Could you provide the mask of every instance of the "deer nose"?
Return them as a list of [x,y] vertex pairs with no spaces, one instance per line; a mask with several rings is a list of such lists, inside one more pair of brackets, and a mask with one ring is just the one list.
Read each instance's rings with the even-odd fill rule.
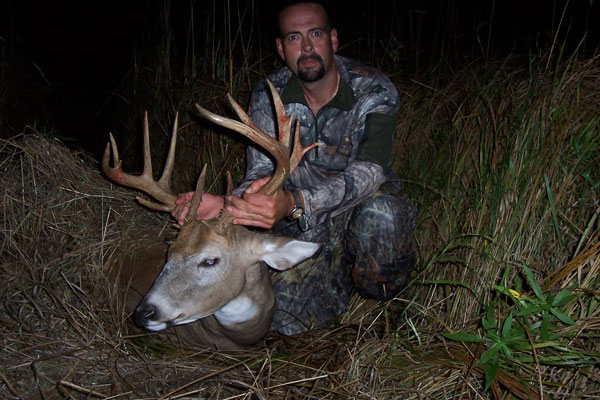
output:
[[152,304],[144,302],[138,306],[135,311],[132,318],[135,324],[139,327],[146,327],[148,321],[158,319],[158,314],[156,306]]

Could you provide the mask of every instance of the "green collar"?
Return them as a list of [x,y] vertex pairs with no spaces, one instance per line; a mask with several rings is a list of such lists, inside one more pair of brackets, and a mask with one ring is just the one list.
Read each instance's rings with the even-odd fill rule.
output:
[[[284,104],[297,103],[303,104],[308,107],[300,82],[296,75],[292,74],[290,78],[284,87],[281,93],[281,99]],[[353,106],[354,100],[353,90],[343,78],[340,78],[339,88],[336,94],[332,100],[323,107],[334,107],[346,111],[350,110]]]

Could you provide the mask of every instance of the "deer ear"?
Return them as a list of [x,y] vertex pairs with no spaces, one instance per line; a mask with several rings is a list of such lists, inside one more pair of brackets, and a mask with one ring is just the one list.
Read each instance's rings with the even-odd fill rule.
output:
[[282,271],[292,267],[304,260],[314,255],[320,247],[321,244],[280,237],[270,237],[262,242],[264,252],[260,258],[260,260],[265,262],[270,267]]

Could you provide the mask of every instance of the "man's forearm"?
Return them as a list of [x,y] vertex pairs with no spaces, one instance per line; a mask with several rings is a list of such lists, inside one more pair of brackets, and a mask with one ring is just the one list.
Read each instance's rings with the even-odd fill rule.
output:
[[381,184],[385,182],[386,178],[382,167],[374,163],[357,161],[350,164],[346,170],[328,179],[313,187],[300,189],[304,202],[304,206],[309,226],[318,225],[331,218],[342,213],[360,203],[378,189]]

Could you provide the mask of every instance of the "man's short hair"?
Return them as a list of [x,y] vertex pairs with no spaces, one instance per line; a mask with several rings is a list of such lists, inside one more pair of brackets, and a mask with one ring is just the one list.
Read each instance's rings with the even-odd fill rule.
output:
[[331,21],[326,7],[325,6],[323,1],[315,0],[288,0],[282,2],[283,4],[279,11],[277,15],[277,19],[278,33],[279,37],[282,38],[284,33],[281,29],[280,19],[283,12],[289,8],[296,5],[303,4],[312,4],[320,6],[324,10],[326,18],[326,29],[331,30],[332,28]]

